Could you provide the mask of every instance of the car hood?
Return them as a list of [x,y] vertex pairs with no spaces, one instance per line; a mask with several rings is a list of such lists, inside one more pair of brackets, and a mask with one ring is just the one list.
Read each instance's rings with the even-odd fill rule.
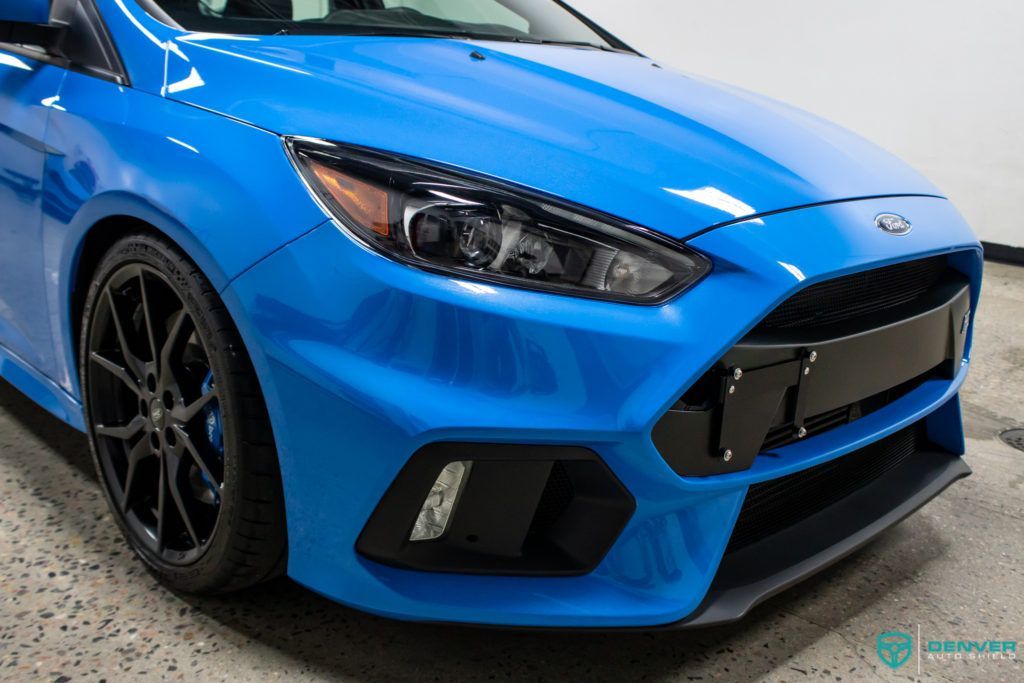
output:
[[824,202],[889,195],[938,194],[932,185],[887,152],[824,120],[761,96],[660,67],[646,58],[627,54],[556,46],[424,38],[285,36],[255,38],[190,34],[170,43],[164,95],[285,135],[320,137],[424,158],[515,182],[612,214],[680,239],[715,225],[760,214]]

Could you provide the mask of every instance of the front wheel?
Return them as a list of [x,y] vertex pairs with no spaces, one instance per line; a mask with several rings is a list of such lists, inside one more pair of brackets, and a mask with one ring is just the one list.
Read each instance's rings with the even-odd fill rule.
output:
[[80,367],[89,438],[99,478],[118,525],[137,554],[160,579],[173,589],[194,593],[222,592],[243,588],[270,578],[283,570],[286,542],[282,487],[268,416],[252,364],[219,296],[200,271],[176,247],[161,238],[141,234],[121,239],[101,261],[88,294],[83,320]]

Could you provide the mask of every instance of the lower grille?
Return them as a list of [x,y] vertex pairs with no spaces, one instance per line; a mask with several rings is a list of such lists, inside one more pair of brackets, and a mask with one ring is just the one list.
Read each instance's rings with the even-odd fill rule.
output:
[[[948,362],[943,364],[909,381],[875,395],[841,408],[808,417],[804,426],[807,431],[806,436],[814,436],[828,431],[836,427],[851,423],[884,408],[915,390],[930,379],[945,377],[951,374],[947,368]],[[804,440],[796,435],[796,429],[792,423],[786,422],[772,426],[760,451],[767,452]]]
[[[806,437],[813,436],[827,431],[836,427],[850,423],[862,415],[856,410],[857,404],[851,406],[847,406],[819,415],[808,418],[805,423]],[[762,446],[761,451],[766,452],[803,440],[795,434],[796,430],[790,422],[773,428],[768,434]]]
[[726,552],[731,553],[774,534],[821,511],[881,477],[898,466],[922,447],[925,440],[921,425],[915,425],[853,453],[815,467],[778,479],[751,486],[748,493]]

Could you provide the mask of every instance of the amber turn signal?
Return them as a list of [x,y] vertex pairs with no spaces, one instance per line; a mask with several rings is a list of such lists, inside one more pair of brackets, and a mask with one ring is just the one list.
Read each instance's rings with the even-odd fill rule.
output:
[[386,191],[342,173],[318,162],[314,161],[309,164],[311,169],[324,188],[334,200],[352,219],[365,228],[385,237],[389,236],[390,230],[388,195]]

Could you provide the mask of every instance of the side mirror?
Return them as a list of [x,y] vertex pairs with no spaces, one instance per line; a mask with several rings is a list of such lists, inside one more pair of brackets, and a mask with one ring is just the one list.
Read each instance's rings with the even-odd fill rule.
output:
[[6,43],[36,45],[58,55],[62,54],[61,45],[64,34],[78,5],[79,0],[0,0],[0,43]]
[[45,25],[50,22],[51,0],[0,0],[0,23],[39,25]]

